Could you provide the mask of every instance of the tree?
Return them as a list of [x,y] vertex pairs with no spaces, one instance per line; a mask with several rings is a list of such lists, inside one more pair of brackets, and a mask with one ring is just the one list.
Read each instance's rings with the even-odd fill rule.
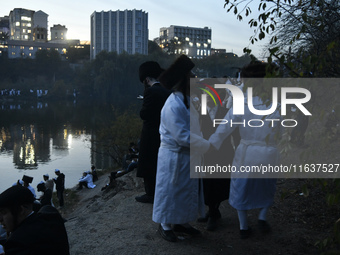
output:
[[[295,2],[292,0],[260,0],[258,7],[259,14],[257,18],[250,19],[249,26],[254,29],[254,33],[250,38],[250,42],[253,44],[269,35],[270,41],[268,48],[270,55],[267,61],[271,62],[274,57],[282,64],[291,71],[290,75],[301,76],[307,73],[311,73],[315,76],[322,77],[329,76],[336,77],[340,76],[339,62],[340,54],[339,55],[340,21],[339,0],[312,0],[314,1],[300,0]],[[238,20],[243,20],[243,15],[250,17],[252,12],[249,6],[254,0],[243,1],[241,0],[225,0],[225,6],[236,15]],[[245,52],[250,52],[250,49],[244,49]]]
[[115,161],[117,165],[121,165],[121,161],[128,148],[130,142],[135,142],[136,144],[139,139],[142,126],[142,121],[138,115],[130,108],[124,111],[123,113],[118,110],[114,109],[113,112],[115,116],[115,119],[109,127],[103,127],[97,134],[97,138],[92,142],[97,146],[92,146],[97,150],[94,152],[103,153],[111,157]]

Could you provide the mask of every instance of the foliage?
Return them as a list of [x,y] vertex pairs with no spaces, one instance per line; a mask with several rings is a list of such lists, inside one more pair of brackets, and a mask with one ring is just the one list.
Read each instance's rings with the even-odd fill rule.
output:
[[116,164],[121,165],[121,161],[128,148],[130,142],[136,143],[139,139],[141,131],[142,126],[142,122],[139,116],[131,108],[122,112],[116,109],[113,109],[113,113],[116,119],[108,126],[101,129],[97,134],[97,138],[92,142],[96,145],[94,151],[98,153],[103,153],[109,156],[113,159]]
[[[274,58],[290,72],[289,75],[302,76],[311,75],[315,77],[340,77],[339,61],[340,55],[339,47],[340,39],[340,19],[339,0],[315,0],[311,1],[303,0],[296,1],[290,0],[261,0],[258,5],[259,14],[257,18],[250,19],[249,26],[254,29],[254,34],[249,38],[252,44],[269,36],[270,40],[268,47],[270,54],[268,61],[271,62]],[[250,17],[252,12],[250,5],[253,1],[225,0],[225,6],[228,6],[228,12],[232,10],[239,20],[243,20],[243,15]],[[244,51],[249,53],[250,49],[244,49]]]

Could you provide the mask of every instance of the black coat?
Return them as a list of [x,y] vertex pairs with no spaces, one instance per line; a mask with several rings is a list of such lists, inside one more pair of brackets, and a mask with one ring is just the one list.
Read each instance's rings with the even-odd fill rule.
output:
[[[214,179],[205,178],[203,181],[203,186],[205,202],[206,205],[210,205],[217,204],[229,198],[230,180],[229,178],[221,179],[222,178]],[[213,166],[217,164],[221,166],[226,165],[224,166],[232,165],[233,160],[235,151],[231,142],[231,135],[228,138],[224,140],[219,150],[219,154],[223,152],[223,157],[218,158],[209,156],[209,154],[206,154],[204,158],[204,165],[209,166]],[[215,132],[218,126],[213,127],[213,123],[208,113],[207,115],[201,115],[201,128],[204,139],[208,139]],[[215,119],[223,119],[229,110],[224,107],[218,107],[215,117]],[[236,148],[240,141],[240,136],[239,131],[240,130],[236,129],[232,134],[235,145]],[[213,158],[212,162],[209,161],[209,158]],[[210,151],[208,153],[214,153],[216,152]]]
[[53,206],[43,206],[37,214],[34,213],[25,219],[10,235],[4,245],[5,255],[11,255],[69,255],[69,245],[66,230],[64,225],[64,221],[58,211]]
[[143,104],[140,112],[140,116],[143,121],[143,124],[140,141],[139,154],[137,176],[140,177],[156,177],[158,151],[160,144],[160,136],[159,132],[160,120],[160,116],[161,110],[166,100],[171,92],[162,86],[158,82],[152,86],[144,90],[144,95]]
[[56,185],[56,190],[59,191],[63,191],[65,188],[64,184],[65,182],[65,175],[62,173],[60,173],[57,177],[56,181],[55,179],[54,181]]

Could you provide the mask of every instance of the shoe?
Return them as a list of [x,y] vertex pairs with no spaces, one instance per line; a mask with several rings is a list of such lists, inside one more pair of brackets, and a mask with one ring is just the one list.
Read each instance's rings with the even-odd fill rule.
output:
[[270,226],[267,222],[267,221],[262,220],[258,220],[258,226],[261,232],[264,234],[271,232],[271,228]]
[[252,232],[252,230],[249,226],[247,230],[240,230],[240,238],[242,239],[246,239],[250,237]]
[[205,228],[209,231],[213,231],[216,230],[217,226],[218,226],[217,221],[218,220],[214,217],[209,217],[208,219],[207,228]]
[[191,225],[189,228],[185,227],[184,226],[179,224],[175,224],[173,227],[173,231],[175,232],[179,232],[187,234],[195,237],[200,236],[202,235],[200,231],[199,230],[194,228]]
[[154,198],[146,194],[143,194],[145,195],[135,197],[135,200],[138,202],[144,203],[148,203],[153,204],[154,200]]
[[158,231],[162,238],[166,240],[171,242],[175,242],[177,241],[177,237],[174,233],[173,230],[164,230],[162,226],[161,225],[160,223],[159,226]]

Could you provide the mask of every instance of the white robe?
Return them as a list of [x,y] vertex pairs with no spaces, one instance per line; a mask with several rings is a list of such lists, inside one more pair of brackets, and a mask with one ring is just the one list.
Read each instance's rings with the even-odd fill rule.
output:
[[[159,223],[178,224],[182,224],[195,221],[199,214],[204,215],[204,203],[202,181],[199,179],[190,179],[190,163],[200,161],[201,155],[209,149],[210,143],[202,138],[199,128],[199,124],[198,119],[191,121],[190,114],[190,110],[185,107],[182,93],[178,92],[174,92],[168,98],[161,112],[161,122],[160,126],[161,144],[158,155],[156,183],[153,211],[153,221]],[[194,153],[190,153],[190,141],[194,144],[199,144],[199,150]],[[194,132],[190,133],[190,123],[194,128]],[[194,107],[191,103],[189,107]]]
[[80,182],[87,182],[87,187],[92,189],[93,188],[97,187],[96,186],[93,182],[93,179],[92,174],[87,174],[87,175],[80,178],[79,181]]
[[[233,115],[233,108],[228,112],[224,119],[228,120],[228,124],[219,126],[216,131],[209,139],[212,145],[218,149],[225,138],[229,136],[237,126],[240,130],[241,142],[237,148],[235,154],[233,164],[238,170],[242,166],[257,166],[270,164],[273,166],[277,165],[279,161],[279,152],[276,146],[276,140],[277,136],[280,132],[280,122],[276,121],[273,128],[271,122],[265,121],[263,127],[251,127],[247,125],[248,120],[255,119],[263,119],[263,116],[259,116],[255,115],[249,111],[246,97],[245,102],[245,115]],[[240,173],[232,173],[229,202],[231,206],[238,210],[247,210],[257,208],[262,208],[270,206],[273,202],[276,186],[276,179],[270,178],[248,178],[252,174]],[[259,110],[269,109],[271,106],[266,106],[259,97],[253,97],[253,103],[254,107]],[[266,117],[266,119],[282,119],[277,108],[274,113]],[[234,122],[243,122],[245,119],[245,128],[243,125],[236,125],[230,126],[231,119]],[[251,125],[259,125],[259,123],[252,122]]]

